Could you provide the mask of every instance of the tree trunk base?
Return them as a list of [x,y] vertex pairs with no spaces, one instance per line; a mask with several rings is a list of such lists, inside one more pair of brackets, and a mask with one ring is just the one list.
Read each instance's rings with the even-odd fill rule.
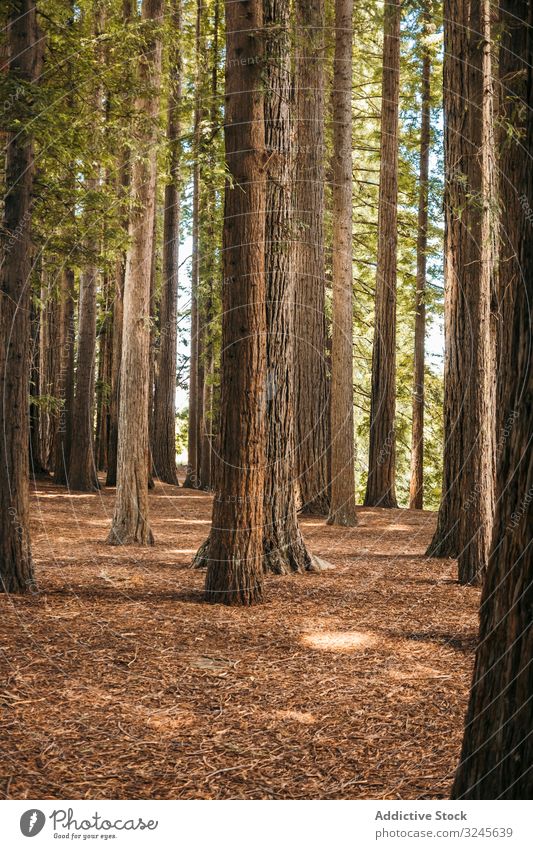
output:
[[373,497],[374,496],[366,496],[364,502],[364,507],[377,507],[391,509],[398,509],[398,504],[396,498],[389,493],[384,494],[386,495]]
[[154,537],[150,528],[146,526],[141,526],[134,531],[124,528],[119,528],[112,526],[111,530],[106,540],[106,544],[114,546],[126,546],[130,545],[134,546],[147,547],[154,545]]
[[329,515],[326,522],[327,525],[332,525],[346,527],[355,527],[358,523],[356,516],[349,515],[341,509]]
[[426,557],[439,558],[446,558],[455,559],[458,555],[457,548],[449,533],[442,533],[437,529],[429,546],[426,551]]

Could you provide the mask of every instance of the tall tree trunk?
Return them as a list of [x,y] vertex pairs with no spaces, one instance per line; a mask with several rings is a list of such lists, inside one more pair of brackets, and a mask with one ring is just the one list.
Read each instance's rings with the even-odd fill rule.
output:
[[40,415],[41,435],[41,454],[44,468],[48,472],[52,469],[54,456],[53,452],[59,421],[59,412],[56,406],[59,396],[60,363],[61,351],[59,341],[59,327],[61,306],[56,286],[55,273],[47,269],[43,272],[41,294],[42,307],[40,337],[40,393],[44,402]]
[[[126,255],[116,261],[114,276],[114,292],[112,310],[112,352],[111,375],[111,389],[109,405],[109,425],[108,456],[106,486],[116,486],[118,447],[118,419],[120,395],[120,374],[122,354],[123,312],[124,283],[126,264]],[[117,196],[122,208],[123,224],[124,229],[128,229],[128,222],[127,202],[129,198],[130,170],[130,157],[129,148],[126,141],[119,152]],[[125,29],[129,26],[133,15],[133,0],[122,0],[122,18]]]
[[97,390],[97,416],[95,454],[96,465],[99,470],[107,470],[109,417],[109,404],[112,356],[112,320],[110,286],[107,273],[104,277],[103,289],[104,293],[104,310],[105,314],[103,318],[99,336],[99,356]]
[[296,240],[295,261],[296,294],[294,331],[295,337],[294,401],[296,436],[296,464],[299,501],[303,514],[329,515],[329,495],[327,465],[329,434],[329,390],[326,361],[324,210],[325,160],[324,120],[324,66],[325,60],[324,37],[324,0],[296,0],[296,24],[298,59],[296,65],[296,148],[294,202],[295,207],[294,236]]
[[[99,488],[94,452],[95,361],[96,357],[97,297],[99,271],[97,260],[101,237],[99,220],[90,220],[94,214],[90,207],[90,198],[98,193],[100,186],[99,164],[91,169],[86,178],[86,197],[87,201],[86,222],[88,263],[80,275],[79,291],[78,336],[76,371],[76,385],[73,412],[73,423],[68,486],[73,490],[90,491]],[[101,133],[102,103],[102,85],[96,82],[93,99],[93,109],[96,135]],[[94,14],[94,30],[96,49],[100,51],[99,40],[104,28],[104,8],[95,3]]]
[[[176,40],[170,47],[170,86],[167,119],[167,139],[169,146],[169,180],[165,186],[163,236],[163,280],[160,307],[160,342],[157,377],[154,400],[154,422],[153,461],[157,477],[169,484],[178,485],[176,466],[176,382],[177,360],[177,322],[180,178],[180,115],[182,62],[179,44]],[[173,0],[171,13],[173,30],[177,33],[181,31],[181,0]]]
[[[34,169],[32,138],[14,121],[14,127],[6,135],[5,193],[2,226],[0,233],[0,396],[2,427],[0,437],[0,592],[24,593],[35,587],[29,527],[29,435],[28,392],[30,377],[30,355],[31,259],[30,236],[31,206]],[[8,74],[26,86],[24,104],[27,109],[32,107],[32,96],[27,87],[38,77],[40,62],[39,34],[34,0],[9,0],[9,57]]]
[[[208,279],[204,295],[204,327],[203,331],[204,341],[204,370],[202,410],[203,414],[200,451],[200,478],[202,490],[211,490],[213,486],[215,452],[214,447],[214,360],[215,354],[213,341],[215,317],[215,283],[218,271],[215,247],[217,243],[217,196],[216,181],[211,175],[211,180],[206,187],[206,196],[209,220],[207,224],[207,266],[206,271]],[[214,139],[217,128],[219,107],[218,102],[219,23],[219,0],[214,0],[211,72],[211,105],[210,112],[211,138]],[[213,175],[216,169],[216,151],[211,144],[209,169],[208,174]]]
[[417,265],[415,307],[414,368],[412,412],[412,436],[409,505],[411,509],[423,509],[424,460],[425,346],[426,318],[425,293],[426,287],[428,208],[429,187],[430,113],[431,55],[427,40],[429,34],[430,14],[426,6],[423,11],[422,44],[421,126],[420,135],[419,188],[417,240]]
[[[200,278],[199,235],[200,166],[198,161],[199,157],[201,120],[200,87],[200,73],[197,69],[194,120],[194,138],[195,158],[193,168],[192,241],[191,296],[191,313],[190,346],[188,428],[187,473],[183,486],[187,488],[199,488],[199,383],[198,379],[199,365],[199,282]],[[200,64],[201,0],[197,0],[196,19],[195,54],[198,69]]]
[[375,320],[373,350],[368,477],[365,501],[365,506],[397,507],[395,481],[396,434],[395,426],[396,376],[396,291],[397,269],[397,207],[398,185],[398,123],[399,101],[401,0],[392,0],[385,4],[384,23],[382,103],[381,120],[381,158],[378,217],[378,244],[375,301]]
[[331,502],[328,524],[354,526],[357,522],[355,510],[355,470],[353,392],[353,335],[352,206],[352,64],[353,0],[335,0],[335,46],[333,94],[333,266],[332,331],[331,426]]
[[458,555],[458,577],[461,584],[480,583],[487,566],[491,540],[494,503],[495,396],[495,353],[491,311],[492,303],[492,277],[497,262],[494,241],[495,167],[492,65],[491,0],[478,0],[468,3],[470,18],[467,24],[470,40],[468,59],[468,110],[466,134],[470,144],[467,160],[467,187],[471,197],[465,224],[468,228],[466,264],[463,270],[463,281],[467,294],[467,306],[470,324],[469,380],[465,387],[463,402],[468,412],[464,436],[468,449],[462,471],[461,546]]
[[42,456],[42,448],[40,434],[40,406],[38,401],[40,394],[40,340],[41,308],[32,301],[30,306],[31,312],[31,337],[30,366],[30,408],[29,417],[30,439],[30,468],[33,475],[41,474],[45,471]]
[[223,317],[222,338],[220,462],[213,511],[212,528],[207,547],[206,601],[247,606],[261,599],[263,578],[263,536],[266,427],[262,404],[266,387],[266,329],[264,245],[266,192],[263,83],[263,0],[249,0],[245,3],[226,0],[226,105],[225,126],[226,160],[231,179],[227,181],[225,191]]
[[265,255],[267,334],[266,340],[267,372],[266,392],[262,404],[262,413],[266,421],[267,441],[263,531],[264,569],[279,574],[303,571],[311,567],[311,562],[298,527],[294,476],[295,458],[293,365],[294,361],[294,330],[293,326],[294,286],[291,257],[291,136],[290,103],[291,82],[290,67],[290,7],[282,0],[263,0],[263,11],[266,36],[265,51],[267,57],[265,108],[265,137],[267,156],[267,177]]
[[[148,475],[149,441],[148,404],[150,359],[150,288],[155,207],[157,126],[162,48],[160,30],[146,29],[146,41],[139,59],[138,81],[143,92],[136,100],[138,149],[142,155],[134,160],[131,179],[132,209],[129,228],[130,244],[127,255],[125,283],[120,394],[116,503],[111,530],[108,539],[109,544],[137,544],[144,545],[153,543],[148,514]],[[143,0],[141,17],[144,24],[153,27],[153,22],[161,23],[164,0]]]
[[54,452],[54,482],[63,484],[67,482],[72,434],[72,417],[74,394],[74,365],[75,343],[74,312],[74,292],[75,282],[74,271],[66,267],[62,272],[60,284],[60,319],[59,323],[60,367],[59,398],[61,405],[59,416],[59,425],[57,431]]
[[429,556],[458,556],[460,583],[478,583],[486,566],[493,508],[494,404],[494,356],[491,320],[491,277],[494,265],[494,250],[492,234],[493,164],[491,53],[489,7],[485,1],[447,0],[445,11],[445,53],[444,76],[445,106],[445,203],[446,225],[445,275],[446,279],[445,324],[446,359],[445,366],[443,494],[434,537],[428,551]]
[[516,94],[515,107],[519,102],[521,108],[511,136],[506,140],[501,163],[500,179],[507,195],[513,189],[522,207],[517,217],[516,200],[510,207],[502,206],[502,229],[521,272],[520,280],[516,281],[514,263],[504,262],[500,270],[505,286],[517,281],[511,332],[507,336],[498,378],[505,387],[506,416],[515,415],[513,427],[501,451],[497,474],[497,495],[491,552],[481,602],[479,639],[461,756],[451,796],[457,799],[530,799],[533,791],[533,698],[533,630],[531,626],[531,612],[533,608],[533,496],[533,454],[531,450],[531,422],[533,414],[533,372],[531,360],[531,305],[533,301],[533,242],[531,238],[531,211],[533,207],[533,128],[531,120],[533,105],[533,5],[525,0],[514,2],[505,0],[499,5],[505,34],[501,42],[500,64],[505,97]]

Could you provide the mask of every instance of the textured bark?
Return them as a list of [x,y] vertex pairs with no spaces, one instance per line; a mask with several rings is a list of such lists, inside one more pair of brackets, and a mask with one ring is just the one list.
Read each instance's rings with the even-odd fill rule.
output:
[[445,15],[445,160],[446,176],[445,199],[446,230],[445,255],[445,331],[446,353],[445,368],[443,493],[435,534],[427,554],[434,556],[459,556],[459,582],[474,583],[479,581],[487,562],[493,504],[494,409],[494,354],[491,321],[491,276],[494,264],[494,249],[492,237],[493,169],[491,58],[489,7],[484,1],[449,0]]
[[215,493],[212,527],[206,554],[208,564],[205,589],[207,601],[238,605],[249,605],[261,599],[263,576],[263,509],[265,466],[265,419],[261,405],[266,386],[266,328],[264,246],[266,192],[263,85],[262,74],[263,52],[263,28],[262,0],[243,2],[226,1],[226,105],[225,126],[226,160],[232,183],[227,182],[225,190],[223,320],[222,330],[220,466],[218,476],[219,490]]
[[[16,125],[6,135],[5,191],[0,242],[1,259],[0,268],[0,408],[1,416],[0,449],[0,592],[21,593],[33,590],[35,586],[29,527],[29,434],[28,391],[30,376],[30,317],[31,295],[30,275],[31,267],[30,226],[34,163],[32,139]],[[34,0],[9,0],[9,57],[8,74],[27,85],[36,80],[40,64],[39,34]]]
[[381,127],[381,158],[378,217],[378,244],[375,301],[375,320],[373,350],[368,475],[365,506],[397,507],[395,488],[395,466],[396,444],[395,418],[396,382],[396,293],[397,271],[397,206],[398,184],[398,117],[399,101],[401,0],[394,0],[385,4],[384,21],[383,70]]
[[[196,90],[194,124],[194,143],[196,154],[193,167],[192,241],[191,284],[191,309],[189,384],[188,427],[187,472],[183,487],[188,488],[198,488],[199,484],[199,386],[198,381],[199,359],[199,311],[198,307],[199,291],[199,210],[200,188],[200,170],[198,158],[200,143],[201,110],[198,73],[196,83]],[[201,24],[201,0],[197,0],[196,27],[196,58],[199,67]]]
[[297,59],[295,88],[296,148],[294,198],[294,219],[296,298],[294,331],[295,337],[295,409],[297,486],[300,506],[305,514],[327,515],[329,510],[329,494],[327,468],[329,433],[329,391],[326,362],[324,211],[325,159],[324,124],[324,68],[325,60],[324,37],[324,0],[296,0]]
[[30,470],[34,475],[43,473],[45,471],[42,458],[40,431],[40,408],[37,400],[40,394],[40,335],[41,309],[32,301],[30,306],[31,314],[30,389],[30,408],[29,417],[30,439]]
[[55,440],[59,422],[59,415],[56,404],[59,399],[59,383],[61,350],[59,344],[60,302],[54,276],[47,270],[43,271],[42,275],[41,298],[42,306],[40,336],[40,355],[39,359],[40,371],[39,383],[40,387],[40,394],[45,402],[41,409],[40,420],[41,457],[44,469],[49,473],[53,465],[53,453]]
[[418,215],[417,236],[417,265],[415,307],[414,368],[412,412],[412,434],[409,503],[410,509],[423,509],[424,459],[424,416],[425,350],[426,315],[425,294],[426,286],[428,207],[429,183],[428,185],[430,141],[430,99],[431,59],[429,47],[425,41],[429,34],[430,15],[425,8],[422,32],[422,52],[421,120],[420,143]]
[[111,378],[112,356],[112,339],[113,335],[109,285],[109,280],[105,277],[103,286],[105,303],[104,307],[105,313],[100,330],[98,341],[99,347],[98,375],[96,396],[97,400],[97,418],[96,429],[95,458],[98,470],[107,470],[109,427],[109,402]]
[[[491,552],[482,595],[479,638],[462,750],[452,794],[456,799],[531,799],[533,791],[533,631],[531,627],[533,604],[533,460],[531,426],[533,411],[533,371],[531,359],[531,304],[533,300],[533,242],[531,238],[531,211],[533,207],[533,179],[531,165],[533,153],[533,133],[530,117],[533,106],[533,80],[532,5],[524,0],[513,2],[500,3],[502,24],[507,30],[501,46],[501,65],[504,81],[514,69],[515,79],[512,85],[520,91],[524,113],[514,128],[516,135],[505,143],[510,146],[501,160],[501,180],[523,200],[518,218],[515,204],[502,208],[502,228],[520,269],[520,278],[517,282],[515,264],[507,262],[499,270],[505,286],[516,282],[511,331],[506,338],[498,378],[506,399],[506,416],[516,413],[513,428],[502,448],[497,471],[497,494]],[[523,134],[525,114],[528,128]]]
[[[131,179],[132,209],[129,228],[130,244],[127,255],[125,282],[120,393],[116,502],[112,525],[108,540],[109,544],[134,544],[145,545],[153,543],[148,516],[148,476],[149,442],[148,404],[150,357],[150,290],[155,202],[157,117],[159,109],[159,90],[162,48],[160,31],[147,30],[148,34],[139,62],[138,78],[143,93],[136,98],[136,142],[143,155],[134,160]],[[142,22],[160,21],[162,14],[162,0],[142,0]]]
[[[160,339],[157,375],[154,398],[154,434],[152,448],[154,471],[158,478],[169,484],[179,484],[176,469],[176,400],[178,267],[180,179],[180,129],[179,112],[181,97],[181,57],[179,44],[171,44],[170,69],[170,87],[167,117],[167,140],[170,148],[169,181],[165,186],[164,203],[163,246],[163,279],[160,306]],[[176,33],[181,30],[181,0],[173,0],[172,11],[172,26]]]
[[[100,181],[99,167],[97,164],[88,174],[85,182],[87,199],[89,208],[86,220],[87,243],[86,248],[89,260],[80,276],[79,289],[78,334],[76,369],[76,384],[72,419],[73,423],[68,484],[72,490],[89,491],[99,488],[94,453],[94,426],[97,296],[99,273],[97,258],[101,234],[99,222],[91,220],[90,197],[99,191]],[[96,83],[93,98],[94,130],[97,134],[101,132],[102,104],[102,86]],[[95,38],[97,42],[103,30],[104,18],[104,7],[95,7]]]
[[264,569],[279,574],[304,571],[311,567],[311,558],[307,552],[298,526],[294,475],[295,457],[293,365],[294,361],[294,281],[291,258],[291,137],[290,104],[291,79],[290,70],[290,8],[283,0],[263,0],[266,57],[265,138],[267,157],[267,175],[265,255],[267,335],[266,340],[267,372],[266,391],[261,405],[267,436],[263,531]]
[[[106,486],[115,486],[116,482],[118,447],[118,418],[120,395],[120,373],[122,354],[123,311],[124,283],[126,263],[125,255],[116,262],[114,278],[114,293],[112,309],[112,325],[113,329],[112,346],[111,381],[111,390],[109,404],[109,430]],[[122,206],[123,212],[123,225],[126,230],[129,222],[126,205],[126,200],[129,196],[130,172],[130,160],[128,144],[124,144],[119,152],[118,165],[117,197]],[[133,4],[132,0],[123,0],[122,13],[124,25],[128,26],[133,14],[132,8]],[[124,108],[131,106],[127,101]]]
[[109,406],[109,426],[108,459],[106,482],[106,486],[116,486],[118,447],[118,419],[120,395],[120,374],[122,354],[123,310],[125,263],[125,258],[116,262],[113,308],[112,333],[111,391]]
[[355,460],[353,394],[353,304],[352,236],[352,64],[353,0],[335,0],[335,45],[333,91],[332,99],[333,103],[333,252],[331,394],[331,501],[328,524],[351,526],[356,525],[355,500]]
[[62,273],[60,283],[60,309],[59,332],[60,354],[59,397],[61,404],[58,427],[55,440],[53,465],[55,482],[63,484],[67,482],[72,434],[72,416],[74,396],[74,372],[75,340],[74,315],[74,293],[75,279],[73,269],[65,268]]

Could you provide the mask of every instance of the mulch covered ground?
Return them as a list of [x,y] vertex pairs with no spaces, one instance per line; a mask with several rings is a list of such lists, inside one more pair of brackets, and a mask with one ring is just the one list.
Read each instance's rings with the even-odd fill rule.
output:
[[2,708],[0,791],[4,798],[446,798],[458,757],[475,644],[478,591],[457,586],[453,561],[428,560],[423,555],[434,525],[434,514],[402,510],[360,509],[358,527],[347,532],[310,518],[301,522],[310,549],[335,567],[317,575],[268,578],[265,604],[248,610],[205,605],[200,599],[204,573],[188,569],[190,560],[209,530],[210,496],[159,484],[151,496],[152,523],[157,543],[153,549],[117,549],[104,544],[113,509],[113,490],[85,496],[39,480],[33,500],[33,536],[40,594],[28,598],[0,597],[1,670],[0,701]]

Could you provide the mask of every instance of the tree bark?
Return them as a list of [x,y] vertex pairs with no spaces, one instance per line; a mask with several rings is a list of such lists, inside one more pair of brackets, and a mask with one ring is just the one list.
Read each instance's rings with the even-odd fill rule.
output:
[[333,259],[331,393],[331,501],[328,525],[355,526],[357,522],[355,510],[355,460],[353,394],[353,302],[352,236],[352,66],[353,0],[335,0],[335,46],[333,92]]
[[375,320],[373,350],[368,475],[365,502],[365,506],[397,507],[395,487],[396,428],[395,421],[396,382],[396,293],[397,271],[397,207],[398,185],[398,120],[399,104],[401,0],[385,3],[384,24],[382,105],[381,122],[381,159],[378,216],[378,244],[375,301]]
[[[188,488],[198,488],[200,483],[199,472],[200,465],[199,444],[199,327],[199,284],[200,280],[199,233],[200,169],[198,158],[200,143],[201,112],[200,95],[200,74],[197,70],[194,121],[194,136],[195,158],[193,166],[192,243],[191,292],[191,312],[189,385],[187,472],[183,487]],[[198,68],[200,61],[201,7],[201,0],[197,0],[195,47],[195,53]]]
[[412,411],[412,433],[409,504],[410,509],[423,509],[424,461],[424,409],[426,306],[425,301],[427,255],[428,205],[429,189],[430,107],[431,55],[426,40],[429,34],[430,14],[427,7],[423,9],[422,44],[421,128],[420,133],[419,188],[417,240],[417,265],[415,307],[414,368]]
[[[178,42],[170,45],[170,86],[167,119],[167,138],[169,146],[169,180],[165,187],[163,237],[163,280],[160,307],[160,341],[157,376],[154,399],[154,422],[153,461],[156,476],[167,484],[178,485],[176,466],[176,381],[177,359],[177,321],[180,179],[180,116],[182,59]],[[171,15],[173,28],[177,34],[181,29],[181,0],[173,0]]]
[[111,529],[108,539],[109,544],[134,544],[145,545],[154,543],[148,516],[148,475],[149,441],[148,402],[150,362],[150,288],[155,200],[157,124],[162,51],[160,30],[153,27],[162,22],[163,0],[143,0],[141,17],[147,34],[145,44],[139,59],[138,78],[142,93],[136,98],[137,142],[141,155],[134,160],[131,179],[132,209],[129,228],[130,244],[127,255],[125,282],[120,393],[116,505]]
[[205,589],[206,601],[233,605],[248,605],[261,600],[263,579],[263,538],[266,429],[262,403],[266,387],[266,298],[264,253],[266,192],[263,79],[263,0],[226,1],[226,105],[225,126],[226,160],[231,179],[226,182],[223,255],[224,269],[222,336],[220,464],[217,476],[220,489],[215,493],[212,527],[205,555],[208,564]]
[[[108,458],[106,482],[106,486],[116,486],[118,447],[118,419],[120,396],[120,373],[122,354],[123,313],[124,283],[126,264],[126,254],[116,261],[114,276],[114,292],[112,310],[112,352],[111,375],[111,390],[109,404],[109,425]],[[130,174],[130,155],[127,141],[119,151],[118,164],[117,197],[122,209],[123,223],[124,230],[128,229],[129,220],[127,210],[127,200],[129,196]],[[125,29],[129,26],[133,15],[133,0],[123,0],[122,7],[122,18]]]
[[[86,222],[88,263],[81,273],[79,287],[78,338],[76,368],[76,385],[73,410],[73,422],[68,485],[72,490],[91,491],[99,488],[94,452],[95,361],[96,357],[97,296],[99,273],[97,262],[101,236],[99,219],[94,220],[94,212],[91,208],[91,196],[96,196],[100,187],[100,168],[98,164],[91,168],[86,178]],[[102,84],[97,82],[94,89],[93,110],[96,135],[101,133],[102,103]],[[94,27],[95,42],[99,51],[98,40],[104,28],[104,8],[96,4]]]
[[327,516],[330,504],[327,465],[329,434],[329,387],[327,375],[326,354],[324,214],[325,158],[324,115],[324,69],[325,59],[324,36],[324,0],[296,0],[297,59],[295,88],[296,148],[294,197],[295,213],[294,225],[296,294],[295,299],[295,358],[294,369],[297,490],[302,513]]
[[266,340],[267,375],[266,390],[262,405],[267,437],[263,528],[264,570],[279,574],[302,572],[311,567],[311,558],[307,552],[298,526],[294,475],[295,455],[293,366],[294,362],[294,335],[293,308],[295,295],[291,252],[291,127],[290,104],[291,81],[290,66],[290,7],[282,0],[263,0],[266,57],[265,136],[267,156],[267,176],[265,254],[267,335]]
[[532,556],[533,502],[533,454],[531,450],[531,422],[533,414],[533,371],[531,361],[531,304],[533,300],[533,243],[531,237],[531,211],[533,207],[533,131],[530,117],[533,106],[533,6],[525,0],[514,2],[500,2],[501,22],[504,28],[500,56],[502,80],[509,96],[515,93],[520,100],[521,109],[511,137],[505,141],[499,179],[520,198],[521,210],[516,218],[516,203],[502,207],[502,229],[521,273],[517,282],[515,262],[502,264],[500,271],[505,286],[516,283],[511,332],[507,335],[498,377],[506,402],[505,417],[516,414],[511,432],[502,447],[497,474],[497,495],[491,552],[481,602],[479,639],[461,756],[452,792],[452,799],[530,799],[533,792],[533,699],[533,631],[531,627],[531,612],[533,608]]
[[74,311],[74,288],[75,284],[74,271],[66,267],[62,272],[60,284],[60,321],[59,325],[60,359],[59,398],[61,403],[58,426],[54,450],[54,482],[63,484],[67,483],[72,432],[72,416],[74,396],[74,366],[75,344]]
[[494,248],[492,235],[493,175],[493,149],[490,22],[488,4],[484,1],[449,0],[445,13],[445,208],[446,222],[445,245],[445,332],[446,352],[445,369],[443,494],[434,537],[428,551],[429,556],[457,556],[459,560],[459,582],[478,583],[486,566],[490,541],[493,501],[494,424],[495,420],[494,345],[491,322],[491,278],[494,268]]
[[[22,593],[35,590],[35,579],[31,551],[29,524],[29,433],[28,392],[30,376],[31,241],[30,232],[32,191],[34,170],[33,144],[31,137],[15,122],[6,135],[5,195],[0,242],[1,257],[0,270],[0,396],[2,425],[0,437],[0,588],[1,592]],[[38,30],[34,0],[9,0],[9,55],[8,74],[25,86],[25,108],[32,108],[30,85],[36,81],[40,68],[40,34]]]

